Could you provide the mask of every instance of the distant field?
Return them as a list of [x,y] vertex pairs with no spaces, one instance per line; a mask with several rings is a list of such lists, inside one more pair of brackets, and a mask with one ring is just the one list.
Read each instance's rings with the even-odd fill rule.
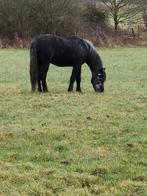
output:
[[115,49],[100,49],[99,52],[103,60],[107,73],[107,81],[105,87],[105,93],[99,94],[94,92],[90,82],[91,74],[87,66],[83,64],[82,75],[82,94],[75,92],[71,93],[67,93],[68,83],[71,71],[71,68],[59,68],[51,65],[48,77],[49,94],[31,94],[28,71],[29,55],[27,50],[20,50],[8,49],[0,50],[0,195],[34,195],[38,196],[43,195],[59,195],[68,196],[85,195],[122,196],[126,195],[130,196],[147,195],[147,48],[117,48]]

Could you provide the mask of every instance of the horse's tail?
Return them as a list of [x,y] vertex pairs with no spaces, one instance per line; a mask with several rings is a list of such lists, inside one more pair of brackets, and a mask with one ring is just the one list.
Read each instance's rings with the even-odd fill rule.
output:
[[31,43],[30,52],[30,79],[32,92],[33,92],[37,89],[36,88],[38,77],[38,67],[37,52],[37,41],[35,40]]

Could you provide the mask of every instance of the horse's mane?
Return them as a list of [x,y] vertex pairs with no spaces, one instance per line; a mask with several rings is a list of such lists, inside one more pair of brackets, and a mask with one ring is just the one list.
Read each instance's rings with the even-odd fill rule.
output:
[[89,51],[89,56],[91,56],[93,58],[98,55],[97,52],[96,48],[95,47],[92,42],[92,41],[85,39],[83,40],[87,43]]
[[98,53],[97,52],[97,51],[92,42],[86,39],[83,40],[87,43],[89,50],[88,60],[91,65],[96,65],[100,68],[103,66],[102,63],[101,59]]
[[97,52],[95,47],[94,46],[93,42],[89,40],[85,39],[84,39],[88,44],[89,45],[90,45],[92,49],[96,52]]

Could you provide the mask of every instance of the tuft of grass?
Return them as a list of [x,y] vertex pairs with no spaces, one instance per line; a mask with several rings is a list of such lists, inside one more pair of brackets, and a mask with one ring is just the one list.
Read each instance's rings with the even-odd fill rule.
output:
[[100,53],[107,71],[107,81],[105,85],[105,93],[99,94],[94,92],[90,82],[91,74],[87,66],[83,64],[82,75],[82,87],[83,93],[72,92],[68,94],[67,89],[68,83],[71,72],[71,68],[60,68],[51,65],[48,75],[48,79],[49,93],[44,94],[36,93],[34,94],[30,93],[29,70],[29,56],[27,50],[4,49],[0,50],[0,60],[1,64],[0,69],[0,195],[104,195],[147,195],[147,90],[147,69],[146,64],[147,60],[146,56],[147,48],[117,48],[115,49],[100,49]]

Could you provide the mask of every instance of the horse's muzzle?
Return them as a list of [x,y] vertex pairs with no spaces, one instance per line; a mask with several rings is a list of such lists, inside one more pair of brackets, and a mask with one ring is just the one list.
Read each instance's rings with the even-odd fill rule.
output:
[[100,93],[104,92],[104,86],[101,84],[96,84],[95,86],[94,84],[94,89],[95,91]]

